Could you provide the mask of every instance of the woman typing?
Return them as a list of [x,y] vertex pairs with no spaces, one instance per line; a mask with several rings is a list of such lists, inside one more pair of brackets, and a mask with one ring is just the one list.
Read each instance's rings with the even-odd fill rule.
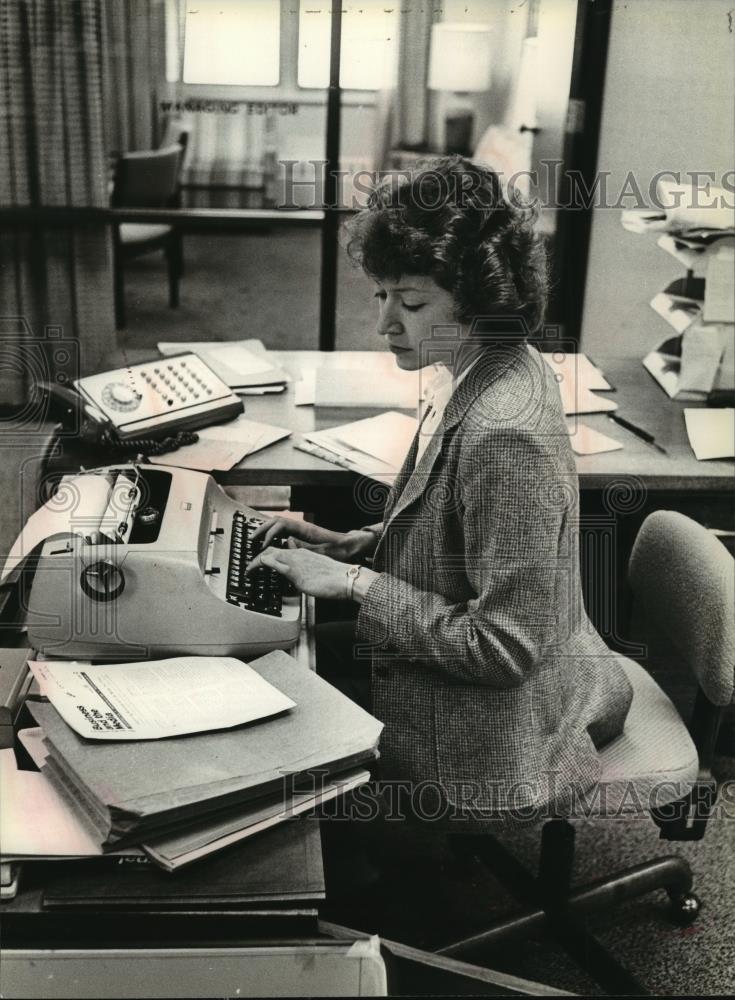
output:
[[545,264],[530,212],[507,201],[494,172],[455,157],[434,161],[400,184],[385,181],[350,226],[349,254],[375,283],[379,311],[378,332],[402,370],[424,369],[433,376],[429,404],[410,450],[390,492],[382,524],[344,533],[277,518],[261,527],[266,543],[277,534],[291,536],[287,550],[266,547],[259,558],[309,595],[358,603],[357,622],[322,626],[317,648],[319,672],[369,708],[386,725],[381,742],[381,778],[435,783],[448,803],[488,811],[535,807],[561,798],[570,787],[588,787],[600,776],[597,748],[621,732],[632,694],[617,657],[594,630],[584,610],[578,564],[578,484],[558,389],[552,371],[525,339],[542,325],[545,300]]

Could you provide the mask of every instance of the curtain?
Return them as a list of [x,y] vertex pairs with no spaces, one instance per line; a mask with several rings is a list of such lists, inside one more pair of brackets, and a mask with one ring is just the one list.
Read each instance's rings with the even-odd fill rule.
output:
[[431,95],[427,87],[431,26],[436,17],[435,4],[402,4],[401,11],[398,74],[395,101],[394,127],[397,142],[400,146],[424,144],[427,140]]
[[392,167],[388,154],[391,149],[427,145],[429,141],[432,104],[432,94],[427,88],[431,27],[440,10],[429,4],[406,4],[401,7],[400,15],[398,55],[395,85],[381,90],[376,101],[376,119],[373,152],[373,169],[383,170]]
[[276,175],[276,122],[273,110],[269,108],[262,114],[251,114],[247,105],[242,104],[231,114],[221,114],[211,111],[203,111],[192,116],[190,138],[181,178],[183,185],[192,187],[184,192],[184,207],[240,208],[261,207],[273,200]]
[[165,80],[166,39],[165,0],[104,0],[102,5],[104,41],[104,82],[108,89],[105,139],[108,152],[116,153],[157,148],[161,139],[159,105]]
[[[104,139],[102,0],[0,0],[0,206],[106,206],[108,173]],[[0,367],[0,401],[16,406],[26,399],[29,382],[40,377],[53,379],[63,367],[68,376],[67,352],[46,348],[48,326],[74,345],[80,373],[90,372],[115,345],[110,234],[106,226],[89,225],[79,229],[28,227],[0,231],[0,318],[11,321],[1,325],[3,363]],[[39,356],[47,367],[39,373]]]

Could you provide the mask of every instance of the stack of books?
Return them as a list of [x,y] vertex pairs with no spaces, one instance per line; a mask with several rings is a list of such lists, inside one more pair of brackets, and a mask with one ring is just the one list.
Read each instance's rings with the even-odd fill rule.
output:
[[80,735],[45,697],[26,704],[41,733],[43,745],[42,773],[99,845],[101,853],[137,846],[154,862],[170,872],[318,806],[369,780],[365,765],[375,759],[382,724],[333,687],[280,649],[250,663],[253,670],[294,704],[284,712],[231,728],[155,739],[93,739]]

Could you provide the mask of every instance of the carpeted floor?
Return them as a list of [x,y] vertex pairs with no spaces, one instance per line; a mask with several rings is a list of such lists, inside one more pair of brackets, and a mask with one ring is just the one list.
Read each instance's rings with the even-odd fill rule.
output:
[[[243,235],[188,235],[184,237],[185,272],[180,285],[180,307],[168,308],[168,289],[164,256],[161,251],[127,262],[125,269],[127,325],[120,335],[120,346],[132,348],[150,347],[160,340],[232,340],[258,336],[270,349],[318,349],[321,236],[317,229],[298,227],[276,227],[270,233]],[[381,342],[374,329],[376,312],[371,283],[341,255],[338,270],[337,349],[381,350]]]
[[[676,844],[658,840],[658,830],[648,819],[577,822],[576,884],[582,884],[664,854],[680,854],[690,862],[694,873],[694,889],[704,904],[697,923],[688,928],[677,927],[668,920],[666,892],[658,891],[596,916],[586,923],[593,934],[654,995],[728,995],[735,989],[735,874],[733,870],[733,831],[735,827],[735,808],[731,800],[729,817],[723,815],[711,821],[703,842]],[[392,825],[367,836],[367,857],[379,871],[379,882],[368,892],[339,893],[346,877],[336,861],[328,869],[327,919],[429,950],[470,934],[519,910],[502,886],[475,859],[458,857],[448,847],[445,837],[428,830],[418,832],[404,824]],[[602,991],[555,945],[541,936],[472,960],[492,968],[584,995],[602,995]],[[539,828],[516,830],[507,846],[533,872],[538,856]]]

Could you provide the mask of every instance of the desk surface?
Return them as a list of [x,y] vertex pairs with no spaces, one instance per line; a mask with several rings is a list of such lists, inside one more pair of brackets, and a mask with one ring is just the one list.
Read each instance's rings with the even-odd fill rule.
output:
[[[727,492],[732,489],[735,464],[731,461],[697,461],[688,442],[683,414],[684,404],[670,400],[645,370],[638,359],[623,359],[610,356],[596,356],[595,360],[616,390],[614,397],[619,405],[619,413],[638,426],[650,431],[669,453],[664,456],[653,447],[612,422],[603,414],[581,416],[580,420],[625,444],[622,450],[594,456],[576,457],[582,489],[603,489],[617,479],[636,477],[647,490]],[[230,485],[259,484],[325,487],[347,484],[354,474],[317,457],[293,448],[293,442],[300,434],[345,422],[344,410],[337,416],[322,408],[294,405],[293,381],[282,394],[259,397],[245,397],[246,412],[249,418],[292,428],[293,436],[247,458],[228,473],[217,475],[219,480]],[[272,353],[296,381],[305,368],[326,367],[360,367],[377,374],[385,363],[393,364],[391,356],[376,352],[348,352],[285,351]]]

